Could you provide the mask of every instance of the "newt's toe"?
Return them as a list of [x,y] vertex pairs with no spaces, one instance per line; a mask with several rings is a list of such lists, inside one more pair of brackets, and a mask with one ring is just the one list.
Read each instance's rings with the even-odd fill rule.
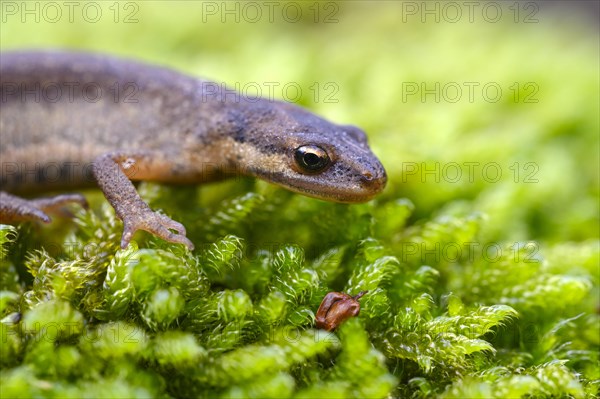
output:
[[78,204],[87,210],[89,207],[87,200],[82,195],[78,194],[63,194],[56,196],[31,200],[30,203],[34,206],[47,212],[53,212],[57,210],[66,205],[74,203]]
[[23,219],[21,220],[35,220],[40,221],[44,223],[49,223],[51,222],[51,218],[45,213],[41,210],[34,207],[24,209],[23,215],[22,213]]

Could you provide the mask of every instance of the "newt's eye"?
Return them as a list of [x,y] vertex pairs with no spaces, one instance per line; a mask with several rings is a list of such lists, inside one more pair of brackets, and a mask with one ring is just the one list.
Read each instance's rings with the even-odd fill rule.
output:
[[330,158],[326,151],[320,147],[315,145],[305,145],[297,148],[294,155],[298,167],[305,172],[310,173],[314,173],[319,172],[326,168],[330,163]]

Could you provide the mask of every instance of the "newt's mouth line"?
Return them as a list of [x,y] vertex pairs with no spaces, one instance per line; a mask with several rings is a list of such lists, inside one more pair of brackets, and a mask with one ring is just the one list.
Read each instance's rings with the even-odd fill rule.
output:
[[361,203],[369,201],[382,191],[385,187],[386,183],[386,179],[380,179],[370,182],[367,189],[359,181],[358,187],[352,186],[353,188],[342,190],[336,189],[331,186],[321,185],[316,189],[307,187],[300,184],[296,184],[288,178],[282,173],[269,175],[269,181],[282,187],[292,191],[318,199],[333,201],[341,203]]

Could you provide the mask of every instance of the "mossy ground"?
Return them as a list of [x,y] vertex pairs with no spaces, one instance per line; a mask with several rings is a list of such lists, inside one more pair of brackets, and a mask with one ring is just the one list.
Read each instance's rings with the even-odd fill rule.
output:
[[[9,18],[0,28],[1,48],[66,47],[109,52],[162,63],[231,84],[255,82],[265,91],[268,82],[297,83],[303,90],[298,102],[336,121],[363,126],[389,174],[389,187],[375,202],[359,205],[332,204],[303,197],[246,178],[206,186],[179,188],[142,183],[139,191],[151,205],[185,224],[197,248],[193,253],[141,233],[127,250],[117,249],[122,226],[98,191],[87,192],[93,209],[49,226],[25,225],[0,229],[1,397],[430,397],[597,397],[600,375],[598,200],[598,30],[575,19],[562,20],[540,11],[532,23],[524,23],[525,8],[515,24],[513,8],[504,7],[505,17],[493,24],[476,13],[474,22],[414,18],[394,2],[339,4],[338,8],[321,8],[321,23],[314,25],[314,3],[303,3],[304,18],[288,23],[279,16],[253,23],[209,15],[201,3],[141,2],[133,25],[112,20],[25,23]],[[331,335],[314,329],[314,314],[323,296],[332,290],[354,293],[367,289],[360,314]],[[457,102],[453,93],[407,95],[415,87],[436,88],[455,83],[465,91]],[[494,102],[477,89],[471,102],[465,81],[502,88],[502,95]],[[337,23],[324,23],[323,17],[333,9]]]

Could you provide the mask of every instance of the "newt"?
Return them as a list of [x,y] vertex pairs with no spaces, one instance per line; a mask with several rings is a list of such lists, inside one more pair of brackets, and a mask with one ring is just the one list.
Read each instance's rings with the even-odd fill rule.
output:
[[126,248],[136,230],[144,230],[167,241],[194,248],[182,224],[154,211],[141,199],[132,181],[152,181],[173,184],[191,184],[215,180],[238,174],[256,177],[305,195],[325,200],[348,203],[365,202],[381,192],[386,184],[386,171],[369,147],[365,133],[355,126],[334,124],[294,104],[260,97],[244,96],[216,83],[189,76],[168,68],[101,54],[51,51],[5,52],[0,55],[0,156],[2,167],[0,178],[0,224],[27,221],[50,222],[49,212],[69,203],[87,204],[81,194],[65,194],[39,199],[26,199],[16,195],[79,188],[97,184],[124,224],[120,247]]

